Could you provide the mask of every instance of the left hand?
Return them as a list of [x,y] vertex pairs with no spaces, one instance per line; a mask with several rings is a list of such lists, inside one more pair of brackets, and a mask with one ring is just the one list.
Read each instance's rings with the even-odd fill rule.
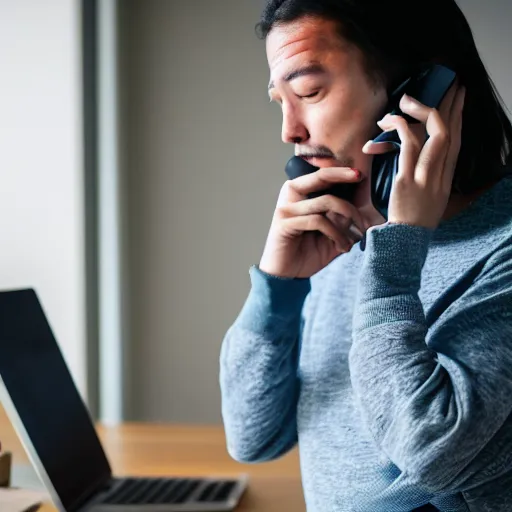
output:
[[[441,103],[439,110],[428,107],[411,97],[404,95],[400,102],[400,110],[421,122],[417,124],[410,124],[401,116],[387,114],[378,124],[380,128],[386,131],[396,130],[401,140],[401,149],[399,157],[399,169],[391,191],[388,212],[388,222],[406,224],[436,229],[441,221],[447,206],[450,196],[453,178],[461,144],[462,115],[465,92],[465,88],[454,82]],[[363,148],[363,152],[370,154],[377,154],[389,151],[386,144],[372,144],[370,140]]]

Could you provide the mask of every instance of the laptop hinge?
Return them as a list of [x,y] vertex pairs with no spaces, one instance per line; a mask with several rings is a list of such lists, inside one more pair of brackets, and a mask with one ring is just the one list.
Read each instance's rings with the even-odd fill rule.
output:
[[85,504],[89,501],[102,490],[111,483],[114,479],[111,473],[100,479],[88,489],[81,494],[68,508],[68,512],[79,512]]

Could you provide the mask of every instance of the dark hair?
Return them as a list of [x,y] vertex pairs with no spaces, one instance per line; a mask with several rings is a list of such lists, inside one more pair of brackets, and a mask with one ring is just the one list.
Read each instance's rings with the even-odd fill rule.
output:
[[451,192],[470,194],[488,185],[511,171],[502,165],[509,163],[509,150],[512,140],[512,126],[503,106],[503,102],[480,57],[468,22],[454,0],[430,0],[424,8],[412,7],[410,0],[268,0],[256,28],[258,36],[265,39],[274,26],[293,21],[305,16],[320,17],[338,22],[339,33],[347,41],[357,46],[363,52],[365,69],[369,78],[385,86],[389,94],[423,63],[436,63],[446,65],[456,72],[460,81],[466,88],[462,133],[462,142]]

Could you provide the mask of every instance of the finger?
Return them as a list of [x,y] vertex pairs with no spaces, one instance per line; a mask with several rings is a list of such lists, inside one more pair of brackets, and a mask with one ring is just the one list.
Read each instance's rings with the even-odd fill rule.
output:
[[402,112],[408,115],[424,124],[426,124],[428,118],[432,110],[432,107],[427,106],[411,96],[404,94],[400,101],[400,108]]
[[363,234],[365,230],[365,223],[362,215],[358,209],[349,202],[332,195],[327,194],[322,196],[293,203],[290,203],[279,208],[279,213],[282,218],[286,218],[298,216],[305,216],[315,214],[324,214],[331,212],[341,215],[350,221],[350,219]]
[[427,131],[426,130],[426,126],[422,123],[418,123],[414,124],[409,124],[409,128],[414,135],[417,139],[420,145],[420,147],[422,147],[426,141],[428,137]]
[[312,193],[328,189],[334,184],[345,183],[357,183],[362,180],[362,176],[359,171],[346,167],[331,167],[329,168],[322,168],[315,172],[294,179],[289,182],[290,187],[301,200],[305,198]]
[[446,111],[450,110],[453,104],[456,87],[452,86],[447,93],[442,103],[443,107],[443,115],[438,109],[428,107],[411,97],[406,95],[401,99],[400,106],[404,112],[410,115],[425,124],[427,133],[429,138],[423,147],[418,157],[415,173],[415,178],[418,183],[426,184],[428,180],[441,180],[449,145],[449,134],[447,126],[447,116]]
[[447,191],[451,189],[454,174],[460,150],[461,144],[462,121],[463,117],[463,109],[465,97],[465,89],[462,85],[459,89],[455,98],[450,118],[450,146],[447,153],[445,164],[445,172],[443,173],[442,182],[443,189]]
[[[404,93],[400,101],[400,109],[405,113],[409,115],[413,118],[425,124],[432,110],[432,108],[420,102],[414,98]],[[449,118],[449,114],[453,104],[457,90],[457,82],[455,81],[446,93],[438,108],[442,118],[447,122]]]
[[441,185],[445,162],[450,144],[450,135],[445,123],[437,109],[431,109],[426,123],[427,131],[430,136],[423,148],[418,158],[416,169],[415,178],[418,183],[426,184],[430,181],[434,186]]
[[[391,152],[397,151],[397,148],[395,144],[387,142],[374,142],[373,140],[369,140],[363,147],[362,150],[364,153],[374,155],[383,154]],[[419,123],[414,125],[409,124],[409,128],[412,132],[422,144],[425,142],[427,137],[426,130],[423,124]]]
[[353,220],[342,215],[334,212],[329,212],[324,215],[338,228],[338,229],[350,238],[356,242],[360,241],[364,237],[364,232],[368,229],[367,223],[364,224],[364,230],[359,229],[359,228]]
[[347,167],[325,167],[315,172],[293,179],[289,183],[290,188],[303,199],[314,192],[320,192],[329,188],[333,185],[341,183],[359,183],[363,178],[361,174],[358,170]]
[[377,123],[383,130],[388,131],[395,129],[398,133],[401,143],[401,148],[399,158],[399,174],[406,178],[413,178],[418,157],[421,151],[423,143],[417,132],[413,131],[405,119],[400,116],[387,114],[382,120]]
[[451,87],[448,90],[439,107],[439,110],[441,117],[448,126],[449,120],[451,116],[455,102],[457,93],[459,89],[458,80],[455,80]]
[[304,232],[314,231],[318,231],[333,241],[338,252],[348,252],[354,244],[354,242],[348,238],[341,232],[324,216],[320,214],[314,214],[314,215],[294,217],[282,220],[284,231],[293,236],[297,236]]
[[392,151],[396,151],[396,147],[393,144],[385,142],[378,142],[376,143],[370,140],[363,146],[362,150],[364,153],[373,155],[380,154],[384,154]]
[[404,94],[401,99],[399,105],[402,112],[423,123],[426,123],[426,121],[430,112],[431,108],[420,102],[411,96]]

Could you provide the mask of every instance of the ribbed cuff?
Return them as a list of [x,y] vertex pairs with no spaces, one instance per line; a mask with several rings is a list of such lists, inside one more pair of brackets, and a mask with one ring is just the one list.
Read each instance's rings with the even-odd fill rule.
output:
[[428,228],[403,224],[386,224],[373,227],[367,231],[366,249],[356,303],[357,307],[353,327],[356,331],[384,323],[404,320],[421,321],[425,315],[417,294],[421,284],[421,272],[427,256],[433,230]]
[[249,271],[252,286],[246,301],[241,311],[237,322],[240,327],[264,335],[274,332],[279,334],[284,330],[299,329],[302,309],[305,300],[311,289],[310,278],[286,278],[274,276],[261,271],[258,266],[253,265]]

